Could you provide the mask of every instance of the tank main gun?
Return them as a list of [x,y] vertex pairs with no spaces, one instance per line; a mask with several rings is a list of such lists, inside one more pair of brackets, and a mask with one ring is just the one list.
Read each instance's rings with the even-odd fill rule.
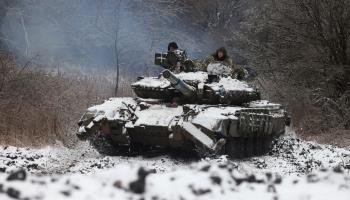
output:
[[170,70],[164,70],[162,73],[163,77],[167,79],[175,89],[182,93],[185,97],[191,97],[195,96],[196,90],[195,88],[189,85],[179,78],[174,75]]

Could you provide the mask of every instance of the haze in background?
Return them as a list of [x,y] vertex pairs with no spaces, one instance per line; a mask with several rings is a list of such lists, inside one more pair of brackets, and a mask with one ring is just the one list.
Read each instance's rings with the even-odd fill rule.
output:
[[50,66],[76,66],[84,70],[97,69],[102,72],[107,69],[114,69],[118,62],[122,73],[135,73],[139,75],[158,72],[160,68],[153,65],[153,56],[155,51],[165,51],[169,41],[177,41],[181,49],[186,49],[190,57],[199,58],[211,53],[219,44],[207,32],[205,28],[195,24],[188,17],[183,8],[179,10],[181,4],[172,5],[171,1],[113,0],[82,0],[78,1],[64,0],[35,0],[17,1],[5,0],[0,3],[1,19],[0,39],[2,49],[6,49],[15,54],[22,61],[34,58],[35,62]]

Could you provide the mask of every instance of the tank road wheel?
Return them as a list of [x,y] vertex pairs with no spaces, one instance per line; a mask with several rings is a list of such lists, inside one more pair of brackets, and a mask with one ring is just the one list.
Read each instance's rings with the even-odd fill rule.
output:
[[90,143],[100,154],[109,156],[124,155],[129,154],[129,146],[122,146],[113,144],[113,142],[111,138],[106,134],[100,133],[100,132],[90,139]]
[[254,151],[255,139],[254,137],[250,138],[245,138],[245,156],[250,157],[256,155]]
[[257,137],[252,138],[253,140],[253,149],[254,155],[259,155],[262,150],[264,146],[263,142],[264,144],[264,142],[261,138]]
[[241,152],[242,152],[240,144],[241,144],[240,138],[228,138],[226,142],[225,151],[226,154],[233,158],[238,158],[242,157],[240,153]]
[[115,153],[115,149],[111,143],[106,135],[100,133],[100,132],[95,135],[95,136],[90,139],[90,143],[94,148],[95,149],[101,154],[106,155],[112,155]]
[[244,137],[238,138],[228,138],[226,144],[225,149],[225,153],[231,157],[232,158],[242,158],[254,156],[259,156],[264,154],[268,152],[270,149],[273,139],[273,137],[269,136],[265,137],[250,137],[242,138]]

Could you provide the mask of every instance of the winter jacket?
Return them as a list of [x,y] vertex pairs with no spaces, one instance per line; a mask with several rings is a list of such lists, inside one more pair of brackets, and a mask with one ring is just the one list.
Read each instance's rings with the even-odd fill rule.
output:
[[[225,60],[222,61],[225,65],[230,67],[232,71],[232,78],[236,78],[240,80],[244,78],[245,77],[245,73],[243,69],[234,66],[232,59],[228,57],[226,57]],[[218,62],[219,61],[215,59],[212,55],[206,58],[194,61],[195,64],[198,71],[207,71],[207,68],[209,64],[214,62]]]

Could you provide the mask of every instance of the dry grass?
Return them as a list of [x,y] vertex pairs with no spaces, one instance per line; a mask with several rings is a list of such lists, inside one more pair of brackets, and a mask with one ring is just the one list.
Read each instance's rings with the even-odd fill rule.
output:
[[[50,144],[60,141],[67,145],[75,143],[74,133],[77,129],[76,122],[86,109],[93,104],[100,103],[105,99],[113,95],[114,84],[105,76],[101,75],[89,76],[76,73],[70,73],[57,71],[49,73],[43,70],[36,69],[29,63],[23,66],[17,66],[13,58],[7,55],[0,55],[0,144],[5,144],[21,146],[27,145],[38,146]],[[132,95],[128,82],[128,79],[122,79],[120,88],[119,95]]]
[[[335,91],[334,86],[331,82],[323,83],[323,79],[320,79],[320,81],[314,80],[306,75],[300,77],[301,80],[299,85],[295,80],[294,77],[288,81],[288,77],[281,75],[275,76],[278,78],[273,78],[269,77],[265,78],[259,77],[260,83],[264,88],[263,91],[263,98],[279,102],[286,106],[292,118],[292,124],[297,133],[303,138],[309,140],[314,140],[322,143],[333,144],[340,146],[350,146],[350,94],[348,91],[336,97],[332,97],[332,92]],[[331,80],[332,74],[330,74],[324,78]],[[314,72],[312,76],[316,76]]]

